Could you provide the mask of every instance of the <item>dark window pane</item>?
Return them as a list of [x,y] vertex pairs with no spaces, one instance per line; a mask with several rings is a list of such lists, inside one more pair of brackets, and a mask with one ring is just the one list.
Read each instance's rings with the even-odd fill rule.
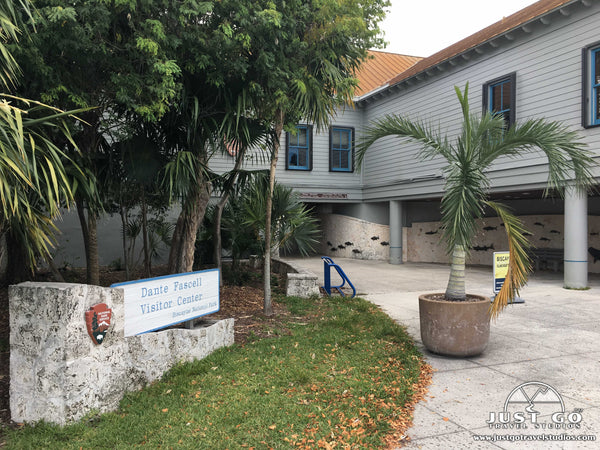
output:
[[492,99],[491,110],[494,111],[498,111],[502,109],[501,105],[502,93],[502,89],[501,85],[497,85],[492,87]]
[[307,130],[305,129],[299,129],[298,132],[297,137],[298,135],[298,143],[297,145],[301,147],[306,147],[307,145]]
[[594,53],[594,66],[595,84],[600,84],[600,50]]
[[340,132],[336,130],[332,132],[332,147],[335,148],[339,148],[340,146]]
[[331,164],[333,169],[338,169],[340,168],[339,161],[339,151],[337,150],[333,150],[332,153],[332,159]]
[[298,166],[305,167],[308,165],[307,162],[307,151],[305,150],[299,150],[298,155],[299,159],[298,164]]
[[595,118],[596,120],[600,120],[600,88],[596,88],[595,91],[595,100],[596,98],[595,105]]
[[350,170],[350,152],[346,150],[334,150],[332,154],[332,168],[337,169]]
[[502,84],[502,106],[501,108],[502,110],[511,108],[511,82],[507,82]]
[[347,151],[343,151],[340,156],[341,158],[340,166],[344,169],[349,169],[349,153],[351,153]]

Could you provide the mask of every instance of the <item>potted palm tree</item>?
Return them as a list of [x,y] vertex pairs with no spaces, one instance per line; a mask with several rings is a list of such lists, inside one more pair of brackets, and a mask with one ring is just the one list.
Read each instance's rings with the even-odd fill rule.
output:
[[[397,136],[421,143],[423,147],[419,156],[423,159],[443,158],[447,163],[444,168],[445,178],[445,192],[441,201],[442,227],[442,238],[446,243],[450,261],[450,276],[445,293],[421,295],[419,299],[421,334],[424,345],[432,352],[455,356],[473,356],[485,350],[489,336],[490,318],[495,318],[518,294],[519,289],[525,285],[531,266],[528,254],[529,244],[520,220],[503,205],[490,200],[489,191],[490,183],[485,171],[500,157],[517,157],[526,153],[543,151],[548,159],[548,181],[544,196],[552,189],[560,193],[568,182],[583,190],[592,184],[590,169],[593,161],[576,134],[558,123],[535,118],[506,128],[503,117],[492,113],[473,115],[469,111],[468,82],[463,92],[456,86],[455,90],[462,110],[463,119],[461,133],[454,139],[442,135],[424,123],[416,122],[401,116],[389,115],[375,122],[366,129],[363,142],[357,149],[357,163],[360,168],[368,148],[377,140],[386,136]],[[465,293],[465,265],[476,229],[476,219],[481,218],[486,208],[491,208],[505,224],[510,255],[508,273],[500,291],[491,304],[489,298]]]

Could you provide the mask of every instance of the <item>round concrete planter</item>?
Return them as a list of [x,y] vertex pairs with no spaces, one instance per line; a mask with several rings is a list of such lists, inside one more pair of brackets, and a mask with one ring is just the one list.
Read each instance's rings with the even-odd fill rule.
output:
[[426,348],[432,352],[444,355],[461,357],[474,356],[483,352],[487,345],[489,339],[490,321],[488,313],[490,305],[490,299],[484,296],[468,295],[473,301],[455,302],[456,301],[437,300],[444,294],[424,294],[419,297],[420,324],[422,341]]

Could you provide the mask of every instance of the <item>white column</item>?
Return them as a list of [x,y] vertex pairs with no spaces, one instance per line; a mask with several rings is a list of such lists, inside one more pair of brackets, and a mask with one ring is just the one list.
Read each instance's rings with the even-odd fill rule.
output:
[[390,202],[389,211],[390,237],[389,264],[402,264],[402,228],[404,223],[403,218],[403,201],[393,200]]
[[588,262],[587,258],[588,250],[588,229],[587,194],[574,188],[569,188],[565,189],[564,226],[564,288],[579,289],[588,287]]

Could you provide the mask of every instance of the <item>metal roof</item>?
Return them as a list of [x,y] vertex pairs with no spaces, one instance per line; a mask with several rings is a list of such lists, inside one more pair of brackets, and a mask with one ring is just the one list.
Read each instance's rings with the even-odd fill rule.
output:
[[386,85],[388,81],[396,76],[400,73],[405,71],[422,59],[421,57],[409,56],[386,52],[369,50],[369,57],[362,64],[360,69],[356,75],[359,81],[359,85],[355,92],[355,96],[359,97],[376,89]]

